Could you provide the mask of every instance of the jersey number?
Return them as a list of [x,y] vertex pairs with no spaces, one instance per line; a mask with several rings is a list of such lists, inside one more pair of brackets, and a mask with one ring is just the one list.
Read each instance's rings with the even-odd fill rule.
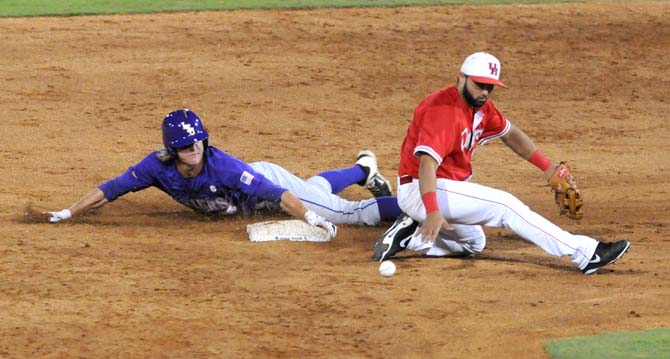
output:
[[461,147],[462,151],[467,152],[471,151],[474,147],[475,143],[476,143],[483,132],[483,129],[476,129],[473,135],[467,127],[461,133],[462,138]]

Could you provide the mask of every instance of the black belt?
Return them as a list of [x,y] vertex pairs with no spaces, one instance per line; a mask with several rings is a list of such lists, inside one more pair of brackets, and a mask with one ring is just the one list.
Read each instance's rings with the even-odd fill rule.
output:
[[413,181],[413,178],[407,175],[400,177],[399,180],[400,185],[402,185],[410,183]]

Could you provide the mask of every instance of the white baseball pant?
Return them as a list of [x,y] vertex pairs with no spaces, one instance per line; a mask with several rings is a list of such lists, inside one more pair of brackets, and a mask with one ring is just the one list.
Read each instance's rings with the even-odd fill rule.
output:
[[[506,228],[538,246],[550,255],[557,256],[571,256],[571,260],[581,269],[586,266],[595,251],[598,241],[587,236],[575,235],[563,230],[535,212],[514,196],[504,191],[473,183],[437,178],[437,196],[441,213],[454,229],[454,231],[442,231],[434,243],[423,243],[417,229],[407,246],[408,249],[432,256],[450,256],[481,252],[485,248],[486,238],[481,226]],[[399,206],[409,216],[421,223],[427,218],[420,192],[418,179],[405,178],[399,179],[397,195]]]
[[275,184],[286,189],[299,198],[307,208],[336,224],[340,223],[374,225],[378,224],[381,220],[380,214],[376,199],[370,199],[359,201],[350,201],[331,193],[332,189],[330,184],[324,177],[314,176],[305,181],[280,166],[269,162],[254,162],[249,165],[257,172],[263,175]]

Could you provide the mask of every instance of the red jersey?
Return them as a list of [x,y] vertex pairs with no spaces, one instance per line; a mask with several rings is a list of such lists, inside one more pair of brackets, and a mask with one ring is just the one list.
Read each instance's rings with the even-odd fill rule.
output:
[[436,177],[462,181],[468,179],[472,174],[471,158],[474,150],[478,144],[482,144],[492,139],[503,136],[508,132],[511,125],[500,113],[489,99],[476,113],[462,98],[456,86],[449,86],[430,95],[421,102],[416,108],[401,149],[401,161],[399,166],[398,175],[402,177],[408,175],[414,178],[418,178],[419,162],[418,156],[420,152],[426,153],[435,159],[439,165]]

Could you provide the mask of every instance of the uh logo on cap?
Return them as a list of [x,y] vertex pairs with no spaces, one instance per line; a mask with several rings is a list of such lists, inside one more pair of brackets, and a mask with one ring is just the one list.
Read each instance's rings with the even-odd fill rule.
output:
[[498,67],[496,63],[490,62],[489,63],[489,68],[491,72],[491,75],[498,77]]
[[496,86],[507,87],[506,85],[499,80],[501,69],[500,61],[494,56],[485,52],[477,52],[467,57],[464,62],[461,68],[462,73],[472,78],[474,81],[487,84],[491,84]]

